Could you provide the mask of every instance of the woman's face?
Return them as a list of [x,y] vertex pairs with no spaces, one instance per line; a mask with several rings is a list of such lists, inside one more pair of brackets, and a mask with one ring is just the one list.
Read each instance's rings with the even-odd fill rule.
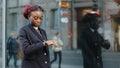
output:
[[32,25],[36,27],[40,26],[41,22],[42,24],[43,16],[43,12],[41,11],[35,11],[31,12],[31,13],[29,17],[29,21],[30,20]]

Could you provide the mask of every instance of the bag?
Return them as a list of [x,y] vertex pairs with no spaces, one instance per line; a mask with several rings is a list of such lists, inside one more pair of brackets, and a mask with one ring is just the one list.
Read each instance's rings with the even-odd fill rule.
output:
[[58,52],[58,51],[62,51],[62,47],[53,46],[53,48],[52,46],[53,51]]

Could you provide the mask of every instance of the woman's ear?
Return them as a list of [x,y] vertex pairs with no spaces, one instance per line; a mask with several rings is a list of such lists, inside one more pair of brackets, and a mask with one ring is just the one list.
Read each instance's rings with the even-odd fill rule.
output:
[[29,15],[28,19],[31,24],[31,19]]
[[28,20],[30,17],[30,15],[28,15]]
[[31,22],[32,16],[31,15],[28,15],[28,18]]

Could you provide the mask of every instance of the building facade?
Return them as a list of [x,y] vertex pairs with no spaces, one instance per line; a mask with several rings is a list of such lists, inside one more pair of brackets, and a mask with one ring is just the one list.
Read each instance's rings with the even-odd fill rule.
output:
[[[117,3],[114,2],[114,0],[108,0],[106,1],[102,0],[98,0],[98,4],[97,2],[99,10],[100,11],[102,16],[101,18],[102,20],[101,25],[99,31],[103,36],[104,38],[105,39],[110,41],[111,47],[109,50],[109,51],[113,51],[116,52],[120,51],[120,40],[119,36],[120,34],[119,27],[119,23],[118,25],[119,21],[119,15],[117,14],[120,8],[117,4]],[[74,7],[73,5],[74,9],[74,13],[75,15],[74,19],[77,23],[75,27],[77,28],[77,34],[75,35],[79,36],[80,34],[80,30],[81,26],[80,28],[81,25],[80,20],[83,15],[87,12],[91,10],[92,6],[92,5],[95,3],[89,0],[89,1],[80,0],[78,1],[79,0],[74,0]],[[77,48],[80,48],[80,44],[79,45],[78,43]],[[73,34],[74,32],[76,33],[73,28]],[[76,38],[78,37],[75,38],[73,35],[75,41]],[[116,20],[117,18],[117,22]]]
[[[0,32],[1,34],[0,34],[0,46],[2,44],[2,0],[0,0],[0,5],[1,7],[0,7]],[[1,46],[0,47],[1,47]]]
[[[7,38],[8,38],[11,32],[16,32],[18,34],[19,29],[26,24],[28,24],[28,21],[24,18],[22,14],[24,6],[27,4],[31,3],[32,4],[36,4],[41,6],[45,9],[43,22],[41,27],[46,30],[48,37],[48,39],[52,39],[52,38],[56,32],[60,32],[62,36],[63,37],[61,37],[64,43],[64,48],[76,49],[80,49],[80,44],[78,44],[78,37],[80,33],[80,31],[81,25],[80,20],[84,14],[88,12],[92,9],[93,3],[93,1],[91,0],[25,0],[27,1],[21,0],[8,0],[7,3],[7,19],[6,26],[7,30],[6,32]],[[119,6],[115,6],[118,5],[112,0],[103,1],[105,0],[98,0],[97,4],[98,4],[100,10],[102,15],[102,22],[100,31],[104,38],[109,40],[112,46],[111,49],[111,51],[117,51],[119,46],[120,45],[116,44],[120,42],[115,43],[115,39],[116,40],[114,35],[116,35],[117,33],[115,34],[115,29],[118,30],[119,28],[118,23],[117,25],[114,21],[114,17],[116,20],[116,15],[114,15],[118,12],[116,12]],[[68,3],[68,6],[66,7],[61,7],[60,3],[61,1],[64,2]],[[118,40],[119,42],[119,35],[118,35],[117,35]],[[0,17],[1,17],[3,16],[1,14]],[[2,18],[1,19],[0,21],[2,22]],[[116,32],[119,34],[119,31]],[[1,24],[0,27],[1,29]]]

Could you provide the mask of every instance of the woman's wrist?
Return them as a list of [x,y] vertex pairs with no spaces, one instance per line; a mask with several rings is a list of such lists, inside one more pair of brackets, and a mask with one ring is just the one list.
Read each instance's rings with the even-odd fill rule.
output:
[[44,40],[43,45],[45,46],[47,44]]

